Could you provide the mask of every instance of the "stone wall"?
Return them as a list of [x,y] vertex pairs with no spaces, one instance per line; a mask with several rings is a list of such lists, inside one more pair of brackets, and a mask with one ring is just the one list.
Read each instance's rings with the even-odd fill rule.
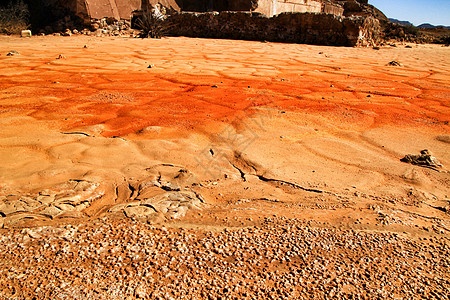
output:
[[379,22],[371,17],[356,17],[348,18],[327,14],[303,13],[283,13],[271,18],[259,13],[241,12],[219,12],[202,13],[185,12],[172,15],[167,20],[171,25],[167,34],[174,36],[186,36],[193,37],[239,39],[248,40],[264,40],[268,41],[340,46],[356,46],[373,45],[377,43],[379,28]]

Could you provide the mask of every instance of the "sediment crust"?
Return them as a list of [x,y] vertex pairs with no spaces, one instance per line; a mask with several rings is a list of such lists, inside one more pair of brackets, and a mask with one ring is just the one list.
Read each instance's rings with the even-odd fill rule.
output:
[[[0,228],[2,239],[0,250],[0,297],[137,297],[181,297],[187,293],[199,296],[208,288],[213,297],[298,297],[314,298],[325,293],[409,297],[411,292],[432,299],[448,294],[448,285],[449,183],[449,48],[431,45],[383,47],[379,50],[224,40],[179,38],[151,39],[73,37],[0,37]],[[400,161],[407,155],[425,150],[440,163],[433,169]],[[391,60],[401,64],[390,67]]]

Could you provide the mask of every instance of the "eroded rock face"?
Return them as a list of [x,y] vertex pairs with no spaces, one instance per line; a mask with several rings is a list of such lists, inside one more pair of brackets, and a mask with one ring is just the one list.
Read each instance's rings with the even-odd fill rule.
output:
[[307,1],[303,0],[293,0],[289,1],[279,0],[234,0],[226,1],[222,0],[210,1],[186,0],[181,3],[180,7],[184,11],[195,11],[199,12],[216,11],[227,11],[258,12],[270,17],[285,12],[296,12],[303,13],[307,12],[322,13],[320,12],[331,13],[337,15],[342,15],[344,10],[340,4],[331,1],[315,0],[311,0]]
[[167,20],[172,24],[168,33],[175,36],[183,36],[213,38],[225,38],[251,40],[262,40],[280,42],[303,43],[310,44],[344,46],[371,45],[378,43],[378,34],[380,30],[380,23],[373,17],[358,17],[344,18],[329,14],[305,13],[301,14],[291,13],[283,13],[271,18],[266,17],[260,14],[239,12],[221,12],[219,13],[184,13],[173,15]]
[[[82,34],[100,36],[137,36],[135,32],[130,29],[135,20],[141,17],[142,12],[151,10],[158,15],[175,15],[170,18],[167,35],[215,38],[223,38],[303,43],[325,45],[349,46],[362,45],[372,45],[377,42],[380,29],[378,19],[388,20],[383,14],[363,1],[350,0],[346,1],[304,0],[281,1],[257,0],[206,1],[188,0],[183,1],[171,0],[148,0],[144,1],[132,0],[75,0],[69,1],[41,0],[46,7],[50,7],[50,11],[57,11],[60,16],[59,20],[40,29],[39,33],[47,34],[56,32],[64,36],[75,34]],[[195,13],[175,14],[181,12],[199,12],[203,15]],[[32,10],[31,14],[36,15],[40,12]],[[343,16],[349,19],[337,18]]]
[[83,18],[92,19],[112,18],[116,20],[130,20],[133,12],[137,10],[143,10],[156,7],[171,11],[193,11],[197,12],[224,11],[258,12],[270,17],[284,12],[303,13],[309,12],[316,13],[325,13],[341,16],[345,14],[347,16],[362,12],[367,13],[371,6],[364,0],[348,0],[344,1],[316,0],[293,0],[289,1],[279,0],[217,0],[211,1],[189,0],[115,0],[111,1],[107,0],[72,0],[68,1],[52,0],[41,0],[41,6],[46,6],[69,11]]
[[46,5],[52,7],[65,9],[72,12],[81,17],[84,17],[92,19],[113,18],[117,20],[125,19],[130,20],[133,11],[142,9],[159,4],[174,10],[180,10],[180,8],[175,0],[148,0],[144,1],[138,0],[71,0],[67,1],[53,0],[42,0],[42,5]]

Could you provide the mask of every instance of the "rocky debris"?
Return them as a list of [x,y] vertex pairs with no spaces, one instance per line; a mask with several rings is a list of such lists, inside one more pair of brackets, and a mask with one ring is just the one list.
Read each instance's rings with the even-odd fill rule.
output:
[[425,150],[420,151],[420,155],[419,155],[408,154],[400,160],[403,162],[421,166],[428,167],[435,169],[438,168],[442,168],[443,166],[429,151],[425,149]]
[[6,54],[6,56],[12,56],[21,54],[17,51],[13,50],[11,51]]
[[[92,23],[90,32],[85,30],[81,32],[84,34],[90,35],[115,36],[137,36],[138,32],[131,28],[131,23],[125,20],[115,21],[108,23],[106,19],[99,20],[93,20]],[[97,27],[99,28],[93,31],[91,30]]]
[[56,59],[65,59],[66,58],[63,54],[59,54]]
[[71,36],[72,35],[72,31],[70,29],[66,29],[63,33],[60,34],[63,36]]
[[32,35],[32,34],[31,30],[22,30],[21,33],[21,37],[31,37]]
[[39,31],[40,34],[54,34],[56,33],[62,36],[68,36],[82,34],[92,36],[137,36],[138,32],[131,28],[131,22],[126,20],[116,20],[111,18],[93,19],[86,22],[78,19],[75,17],[67,16],[62,19],[52,24],[47,26]]
[[386,65],[389,66],[402,66],[402,64],[396,61],[391,61]]
[[3,231],[0,237],[0,298],[78,298],[91,299],[106,298],[123,299],[137,297],[153,299],[320,299],[328,297],[345,298],[388,298],[392,295],[402,298],[446,299],[450,289],[448,270],[450,266],[450,249],[447,237],[414,240],[390,233],[365,232],[332,228],[323,228],[301,220],[270,217],[263,220],[261,224],[253,227],[218,231],[209,231],[156,226],[128,219],[116,220],[97,220],[87,224],[59,227],[41,227],[29,229]]

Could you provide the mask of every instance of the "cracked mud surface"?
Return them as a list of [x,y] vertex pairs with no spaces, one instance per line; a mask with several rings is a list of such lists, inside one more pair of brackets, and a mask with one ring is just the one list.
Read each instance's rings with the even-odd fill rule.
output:
[[[0,228],[3,241],[0,247],[0,298],[74,298],[208,298],[317,298],[355,294],[368,298],[438,298],[449,294],[448,251],[450,228],[450,167],[449,48],[430,45],[374,49],[325,47],[241,41],[172,38],[153,40],[76,37],[0,38]],[[427,149],[443,166],[432,170],[400,161],[405,155]],[[152,236],[156,245],[146,245],[136,232]],[[171,250],[182,239],[186,249],[178,253]],[[309,229],[318,242],[308,250]],[[267,245],[247,243],[262,236],[266,237]],[[402,63],[399,67],[385,66],[392,59]],[[90,244],[87,251],[79,247],[80,240]],[[293,251],[293,244],[301,244],[307,248]],[[371,255],[365,252],[368,246],[378,249]],[[346,258],[344,267],[336,257]],[[400,254],[404,244],[409,254]],[[5,56],[14,49],[19,55]],[[109,273],[117,277],[106,282]],[[372,262],[373,270],[363,265]],[[107,228],[115,228],[108,237]],[[206,238],[212,245],[202,245]]]

